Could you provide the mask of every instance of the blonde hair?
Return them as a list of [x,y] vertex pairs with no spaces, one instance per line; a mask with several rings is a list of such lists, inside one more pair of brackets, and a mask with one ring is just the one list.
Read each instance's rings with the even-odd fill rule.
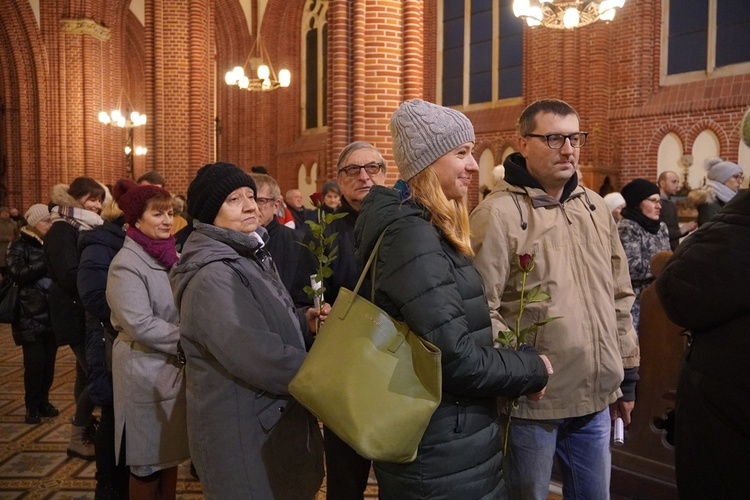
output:
[[468,211],[465,197],[458,200],[448,200],[443,191],[439,179],[432,166],[429,166],[407,181],[414,199],[430,211],[432,224],[440,230],[448,241],[462,254],[473,257],[474,253],[470,243],[470,233]]
[[117,218],[123,215],[123,211],[119,207],[119,206],[113,197],[110,202],[104,206],[100,214],[102,218],[111,222],[115,222]]

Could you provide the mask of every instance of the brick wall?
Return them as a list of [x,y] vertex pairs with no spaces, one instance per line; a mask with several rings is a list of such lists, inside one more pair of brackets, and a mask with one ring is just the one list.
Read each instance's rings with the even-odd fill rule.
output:
[[[51,185],[85,173],[109,182],[126,174],[124,131],[98,124],[96,113],[114,106],[124,88],[136,109],[148,113],[148,125],[135,131],[135,142],[149,148],[146,157],[136,158],[135,176],[154,167],[165,175],[172,190],[184,192],[196,169],[214,160],[231,161],[245,168],[262,163],[277,177],[283,190],[296,187],[299,167],[319,166],[318,186],[333,173],[338,151],[354,139],[374,142],[392,167],[388,118],[402,100],[416,96],[436,101],[438,0],[329,0],[328,127],[311,133],[302,131],[301,86],[302,18],[311,1],[267,0],[260,31],[276,70],[287,66],[293,75],[290,88],[267,93],[244,92],[224,84],[224,72],[244,62],[255,37],[237,0],[146,1],[144,27],[129,11],[126,1],[93,0],[85,2],[41,2],[40,29],[27,2],[0,2],[0,95],[6,108],[0,138],[9,165],[3,180],[11,204],[26,205],[41,200]],[[750,75],[738,75],[660,87],[661,2],[629,0],[611,24],[599,23],[572,31],[524,28],[524,97],[466,111],[477,130],[476,156],[489,149],[497,159],[514,143],[515,121],[525,104],[542,97],[557,97],[570,102],[581,114],[583,128],[592,134],[580,157],[588,180],[598,182],[608,174],[617,187],[637,176],[656,177],[658,146],[666,133],[676,132],[689,154],[697,134],[710,128],[720,140],[720,156],[736,162],[739,145],[738,123],[750,103]],[[111,38],[104,43],[89,34],[62,34],[59,22],[63,18],[90,19],[111,31]],[[264,0],[251,0],[250,9],[256,17]],[[389,168],[388,182],[396,180],[395,168]],[[215,143],[215,118],[219,119],[220,133]]]

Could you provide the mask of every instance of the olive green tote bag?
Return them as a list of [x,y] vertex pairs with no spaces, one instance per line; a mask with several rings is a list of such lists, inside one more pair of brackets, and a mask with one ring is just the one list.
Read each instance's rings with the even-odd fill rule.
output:
[[371,279],[374,286],[376,256],[385,231],[379,238],[353,292],[342,287],[333,306],[301,368],[288,387],[292,395],[339,437],[365,458],[384,462],[407,463],[416,459],[418,446],[432,415],[440,403],[442,381],[441,354],[438,348],[410,331],[406,324],[395,320],[373,303],[357,294],[369,269],[373,267]]

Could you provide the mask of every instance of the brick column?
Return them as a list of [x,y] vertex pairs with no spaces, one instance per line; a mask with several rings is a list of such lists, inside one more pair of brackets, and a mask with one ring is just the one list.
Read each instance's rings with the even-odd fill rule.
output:
[[210,160],[210,148],[213,143],[213,118],[211,108],[213,62],[210,39],[212,24],[212,12],[209,0],[192,0],[188,2],[163,2],[156,0],[147,0],[145,7],[145,44],[146,62],[144,71],[147,112],[150,125],[146,130],[149,149],[147,165],[163,174],[172,188],[185,187],[198,168]]

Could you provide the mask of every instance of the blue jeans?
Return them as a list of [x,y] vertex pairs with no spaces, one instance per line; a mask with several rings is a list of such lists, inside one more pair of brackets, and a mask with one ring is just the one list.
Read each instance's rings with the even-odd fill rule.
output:
[[533,420],[513,418],[510,429],[510,441],[503,468],[511,500],[545,500],[548,494],[554,455],[558,457],[563,477],[563,499],[590,500],[608,500],[611,471],[611,455],[609,446],[611,426],[609,408],[599,412],[579,417],[551,420]]

